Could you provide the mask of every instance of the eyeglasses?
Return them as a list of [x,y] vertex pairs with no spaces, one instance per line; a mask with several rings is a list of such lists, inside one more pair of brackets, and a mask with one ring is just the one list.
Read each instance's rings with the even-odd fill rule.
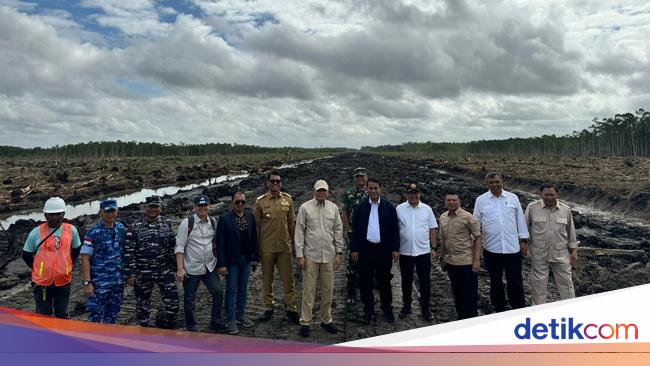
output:
[[279,179],[270,179],[269,182],[273,184],[280,184],[281,182],[281,180]]
[[238,200],[234,201],[234,204],[238,204],[237,205],[241,204],[243,204],[241,205],[246,204],[246,200]]

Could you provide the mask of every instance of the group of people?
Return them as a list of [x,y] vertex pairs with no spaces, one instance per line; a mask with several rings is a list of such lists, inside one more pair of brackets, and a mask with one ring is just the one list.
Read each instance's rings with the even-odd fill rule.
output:
[[[65,202],[57,196],[46,201],[43,210],[46,221],[30,232],[23,248],[23,258],[32,271],[36,313],[66,318],[72,278],[72,264],[81,255],[83,288],[87,299],[88,320],[95,322],[115,323],[122,304],[125,283],[135,289],[137,324],[150,327],[150,310],[153,287],[158,286],[164,310],[157,318],[154,326],[173,329],[177,327],[179,300],[176,282],[182,282],[185,324],[187,331],[197,331],[194,309],[198,287],[202,281],[211,296],[211,329],[236,335],[241,327],[255,326],[246,313],[249,274],[261,264],[264,311],[257,321],[269,321],[274,315],[273,281],[276,268],[282,283],[287,320],[300,325],[299,335],[310,336],[316,290],[320,289],[320,327],[331,334],[338,333],[331,314],[335,274],[347,254],[347,303],[354,306],[358,287],[363,305],[362,323],[369,324],[375,317],[374,289],[378,289],[383,319],[392,324],[395,320],[392,304],[392,266],[398,261],[401,276],[402,304],[398,317],[405,318],[411,314],[414,273],[418,276],[421,318],[431,322],[431,269],[433,260],[439,259],[441,268],[448,274],[459,320],[477,316],[478,282],[482,254],[490,279],[490,299],[495,311],[504,311],[508,301],[513,309],[525,307],[522,273],[522,256],[530,255],[532,270],[532,304],[545,303],[549,271],[552,271],[561,299],[575,297],[570,270],[577,260],[577,241],[570,207],[557,200],[557,187],[545,183],[540,189],[541,199],[530,204],[524,212],[516,195],[503,189],[501,174],[489,173],[486,178],[487,191],[476,199],[473,213],[463,210],[458,192],[448,192],[444,199],[446,210],[437,221],[430,206],[421,201],[421,183],[411,181],[403,188],[406,201],[396,206],[382,195],[382,181],[367,176],[365,168],[354,169],[354,186],[343,194],[340,208],[329,199],[330,187],[325,180],[317,180],[314,185],[313,198],[302,204],[295,216],[292,196],[282,191],[282,176],[276,171],[269,173],[266,180],[267,193],[257,198],[253,213],[246,209],[247,195],[240,190],[231,195],[231,209],[217,219],[209,215],[210,197],[203,195],[195,196],[192,216],[183,219],[175,234],[170,219],[161,215],[163,200],[155,195],[146,199],[143,215],[127,227],[116,220],[118,207],[116,200],[106,199],[100,203],[99,222],[87,232],[82,243],[76,227],[64,222]],[[294,256],[298,268],[303,272],[300,312],[296,302],[293,268]],[[221,277],[225,277],[225,317],[222,313],[224,293]]]

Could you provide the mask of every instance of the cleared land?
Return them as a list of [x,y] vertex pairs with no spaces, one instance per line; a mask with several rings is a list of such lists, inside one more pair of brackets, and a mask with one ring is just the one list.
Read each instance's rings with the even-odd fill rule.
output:
[[588,205],[601,210],[610,210],[644,219],[650,219],[650,157],[590,157],[544,156],[482,155],[465,155],[433,156],[426,154],[402,154],[389,155],[401,158],[430,163],[433,167],[482,181],[489,171],[503,172],[505,182],[509,187],[535,192],[541,183],[551,182],[559,186],[561,198]]
[[120,192],[133,191],[145,187],[149,188],[175,184],[183,184],[225,174],[242,172],[255,173],[275,165],[320,157],[325,154],[314,152],[308,153],[249,155],[199,156],[185,156],[150,158],[65,159],[0,159],[0,214],[31,208],[37,208],[50,196],[57,195],[65,199],[68,203],[94,199]]
[[[371,174],[383,179],[385,196],[395,203],[403,202],[404,183],[412,179],[422,183],[424,201],[431,205],[437,217],[443,212],[442,199],[448,190],[459,191],[464,208],[471,210],[475,197],[485,191],[481,180],[467,174],[451,172],[449,162],[439,162],[429,158],[402,157],[361,154],[345,154],[283,171],[284,189],[294,197],[295,210],[301,204],[311,198],[314,180],[325,178],[334,192],[331,197],[337,204],[341,193],[352,184],[352,170],[358,166],[365,166]],[[648,227],[635,226],[625,222],[596,217],[577,211],[575,217],[581,246],[578,264],[574,271],[576,294],[580,296],[642,284],[650,282],[650,247]],[[305,341],[331,344],[430,325],[419,316],[417,285],[413,294],[414,314],[405,319],[398,319],[395,324],[387,324],[379,315],[379,320],[366,327],[358,322],[361,311],[361,305],[345,306],[345,272],[343,266],[335,275],[335,298],[334,320],[343,329],[338,335],[330,335],[314,325],[311,337]],[[5,266],[0,265],[0,305],[32,311],[34,306],[29,281],[30,271],[18,256],[25,235],[35,222],[21,221],[8,230],[11,248],[6,255],[10,257]],[[207,194],[216,202],[211,208],[211,214],[218,215],[228,211],[228,196],[236,189],[247,191],[251,207],[255,196],[265,192],[263,175],[257,174],[239,181],[236,185],[221,184],[165,197],[165,212],[176,224],[191,211],[191,195],[200,192]],[[283,317],[281,285],[278,278],[275,283],[276,316],[271,322],[259,324],[253,328],[240,330],[243,336],[304,341],[298,334],[298,326],[290,324]],[[456,319],[449,281],[446,274],[434,262],[431,277],[432,293],[431,306],[437,324]],[[263,313],[260,270],[252,274],[249,289],[249,313],[253,319]],[[86,319],[85,302],[78,273],[76,273],[69,310],[74,319]],[[196,307],[196,315],[202,331],[208,331],[210,302],[206,289],[201,286]],[[490,314],[493,310],[489,301],[489,277],[483,269],[479,276],[479,314]],[[135,303],[132,288],[126,287],[125,300],[118,323],[135,324]],[[392,269],[393,305],[396,312],[401,308],[401,280],[397,263]],[[142,205],[134,204],[120,210],[120,220],[129,223],[141,213]],[[87,215],[72,221],[82,231],[89,229],[97,220],[97,215]],[[524,263],[524,280],[526,292],[530,290],[530,265],[527,259]],[[520,199],[524,205],[535,199],[534,195],[521,192]],[[300,302],[300,275],[296,269],[297,298]],[[557,299],[557,293],[551,280],[550,285],[550,300]],[[319,300],[317,296],[314,312],[317,324]],[[441,171],[441,166],[447,166],[447,172]],[[179,319],[182,324],[182,310]]]

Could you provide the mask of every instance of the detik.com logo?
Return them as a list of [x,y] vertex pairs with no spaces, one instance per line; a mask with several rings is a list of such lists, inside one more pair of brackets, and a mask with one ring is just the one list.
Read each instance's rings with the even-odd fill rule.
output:
[[540,340],[549,339],[560,340],[587,339],[591,340],[596,339],[614,339],[619,340],[638,339],[639,330],[637,325],[633,323],[627,324],[622,323],[612,324],[601,324],[577,322],[573,317],[562,317],[559,321],[554,318],[547,323],[531,323],[531,318],[526,318],[524,322],[515,326],[514,333],[517,338],[523,340],[528,340],[533,339]]

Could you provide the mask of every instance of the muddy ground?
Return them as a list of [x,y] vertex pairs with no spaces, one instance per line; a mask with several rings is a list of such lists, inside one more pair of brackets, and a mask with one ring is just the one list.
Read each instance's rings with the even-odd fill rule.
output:
[[[360,154],[345,154],[283,171],[284,189],[294,197],[295,209],[302,203],[311,198],[313,182],[318,179],[326,179],[333,191],[330,197],[337,204],[342,192],[352,184],[352,170],[358,166],[365,166],[370,174],[383,180],[385,196],[396,204],[404,201],[403,188],[406,181],[415,180],[423,187],[423,201],[431,205],[437,217],[445,210],[442,205],[445,192],[452,190],[460,192],[463,207],[471,211],[475,198],[486,190],[480,180],[465,172],[441,170],[441,162],[430,159],[419,159]],[[580,241],[579,262],[574,271],[574,281],[577,297],[642,284],[650,282],[648,226],[616,221],[602,216],[574,212]],[[277,278],[275,284],[276,311],[274,319],[266,323],[258,323],[253,329],[240,329],[240,335],[245,336],[314,342],[328,344],[343,342],[456,320],[456,316],[448,278],[437,263],[432,264],[431,284],[432,288],[431,306],[435,319],[432,323],[425,322],[419,315],[417,286],[414,286],[414,314],[404,319],[397,318],[395,324],[388,324],[381,318],[370,325],[363,325],[358,322],[362,310],[360,304],[351,307],[345,306],[345,262],[336,274],[333,318],[342,331],[336,335],[330,335],[318,327],[319,301],[317,296],[314,312],[315,321],[310,338],[303,339],[297,334],[299,326],[286,322],[283,316],[281,284]],[[0,244],[6,246],[0,266],[0,306],[32,311],[34,306],[29,283],[30,271],[17,256],[27,231],[37,223],[29,221],[19,221],[8,230],[0,240]],[[238,188],[247,192],[251,209],[255,197],[264,192],[264,176],[257,175],[241,180],[234,185],[221,184],[165,197],[165,213],[173,219],[176,225],[192,211],[191,196],[199,192],[207,194],[217,203],[212,206],[211,214],[218,215],[228,211],[229,194]],[[261,295],[261,274],[259,270],[252,274],[249,290],[248,315],[254,319],[264,311]],[[85,304],[78,273],[76,272],[69,309],[73,319],[86,319]],[[208,331],[210,305],[206,288],[200,287],[195,313],[202,331]],[[489,302],[489,277],[483,268],[479,276],[479,314],[490,314],[493,310]],[[126,287],[125,300],[118,322],[124,324],[135,324],[135,302],[132,288]],[[399,268],[394,264],[392,285],[395,314],[401,307],[401,290]],[[120,210],[120,219],[127,223],[140,214],[141,206],[131,205]],[[82,231],[87,230],[97,219],[96,215],[79,217],[72,222]],[[530,264],[525,260],[524,277],[527,299],[530,304]],[[517,191],[524,206],[536,197],[523,191]],[[549,300],[557,299],[557,293],[551,280]],[[300,300],[300,277],[297,273],[296,280],[298,304]],[[182,310],[179,318],[180,330],[183,324]],[[157,312],[152,310],[152,320]],[[154,299],[159,296],[156,289]]]
[[121,192],[138,190],[144,187],[152,188],[167,185],[192,183],[209,178],[227,174],[244,172],[253,173],[281,164],[325,156],[320,152],[289,152],[285,154],[279,153],[246,155],[153,157],[90,159],[0,159],[0,215],[24,209],[39,207],[46,198],[56,195],[61,197],[68,203],[79,202]]
[[595,208],[606,210],[615,210],[622,214],[649,220],[650,204],[650,157],[599,157],[544,156],[481,155],[431,156],[413,154],[415,160],[429,159],[438,168],[482,180],[488,171],[501,171],[511,187],[529,191],[536,191],[540,184],[550,181],[557,185],[564,197],[576,202],[581,202]]

